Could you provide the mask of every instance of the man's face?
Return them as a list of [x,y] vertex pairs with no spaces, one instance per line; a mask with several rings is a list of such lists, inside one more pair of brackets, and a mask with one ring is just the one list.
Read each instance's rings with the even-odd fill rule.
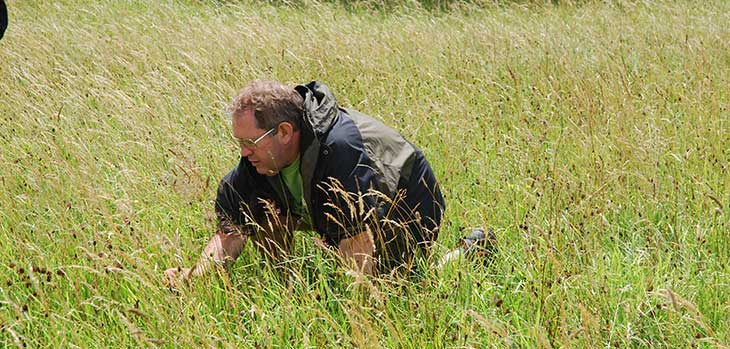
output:
[[[267,134],[268,130],[261,129],[256,126],[255,118],[253,110],[245,110],[235,114],[232,119],[233,136],[239,141],[241,156],[247,158],[256,169],[259,174],[270,176],[276,175],[282,167],[287,166],[282,161],[282,146],[280,145],[276,136],[277,129]],[[259,140],[254,145],[250,144],[255,140]]]

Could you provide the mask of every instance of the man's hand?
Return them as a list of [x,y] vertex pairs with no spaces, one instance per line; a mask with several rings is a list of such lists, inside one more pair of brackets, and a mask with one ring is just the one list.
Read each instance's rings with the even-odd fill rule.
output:
[[216,265],[220,265],[227,269],[235,260],[240,254],[245,246],[248,236],[241,233],[241,229],[227,230],[221,229],[210,239],[197,263],[191,268],[183,268],[179,267],[166,269],[163,276],[163,282],[166,286],[171,287],[179,286],[187,282],[192,278],[206,274]]
[[175,268],[170,268],[164,271],[163,282],[167,287],[176,287],[181,285],[188,281],[190,277],[191,268],[184,268],[179,267]]

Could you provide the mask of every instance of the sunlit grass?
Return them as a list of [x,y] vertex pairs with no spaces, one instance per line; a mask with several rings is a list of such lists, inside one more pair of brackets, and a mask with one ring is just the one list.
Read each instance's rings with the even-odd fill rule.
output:
[[[350,11],[340,5],[305,3],[293,6],[227,2],[177,2],[9,1],[11,23],[0,45],[0,338],[1,346],[20,347],[335,347],[466,347],[727,346],[730,339],[730,245],[727,241],[730,189],[730,3],[722,1],[552,5],[534,4],[462,5],[450,12],[428,12],[411,3],[398,8]],[[301,233],[287,273],[272,270],[253,249],[246,250],[229,275],[215,276],[174,292],[160,284],[163,269],[193,263],[214,228],[213,201],[218,181],[239,160],[223,107],[243,84],[255,78],[276,79],[293,85],[317,79],[331,86],[341,104],[368,113],[393,126],[422,149],[439,177],[448,205],[436,254],[452,249],[469,226],[493,226],[500,243],[493,263],[487,267],[461,261],[436,274],[424,265],[418,278],[355,278]]]

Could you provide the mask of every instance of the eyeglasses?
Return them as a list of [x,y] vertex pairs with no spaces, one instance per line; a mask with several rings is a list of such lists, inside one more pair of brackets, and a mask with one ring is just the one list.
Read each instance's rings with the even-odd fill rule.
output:
[[243,139],[239,138],[235,138],[238,142],[241,147],[244,147],[249,150],[253,150],[257,148],[257,143],[261,141],[262,139],[271,134],[276,130],[278,126],[272,128],[265,133],[259,137],[257,139],[253,140],[247,138]]

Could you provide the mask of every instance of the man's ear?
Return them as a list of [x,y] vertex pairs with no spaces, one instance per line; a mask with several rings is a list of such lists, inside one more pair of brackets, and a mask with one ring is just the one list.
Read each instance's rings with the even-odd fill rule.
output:
[[293,125],[289,122],[285,121],[280,123],[278,127],[277,134],[279,134],[281,142],[285,144],[291,143],[293,139],[295,131]]

